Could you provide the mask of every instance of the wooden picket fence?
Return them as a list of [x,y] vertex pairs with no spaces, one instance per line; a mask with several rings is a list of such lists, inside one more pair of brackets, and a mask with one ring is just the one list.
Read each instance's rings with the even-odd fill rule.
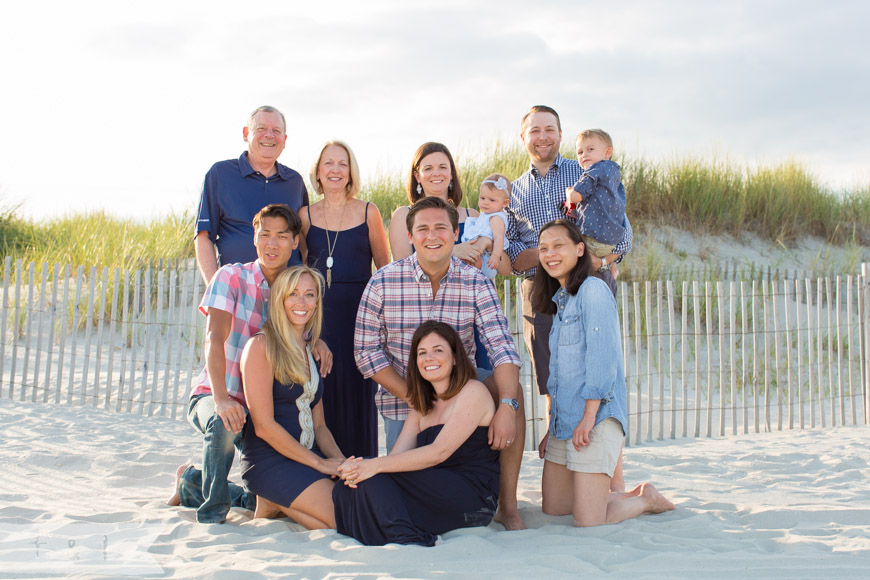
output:
[[[618,295],[629,401],[629,431],[625,442],[633,445],[664,438],[710,437],[778,430],[868,423],[868,383],[870,360],[867,354],[870,327],[865,306],[868,296],[866,263],[862,275],[795,279],[784,273],[766,271],[756,281],[733,275],[724,280],[672,280],[620,283]],[[205,287],[192,262],[169,262],[134,271],[15,263],[8,256],[3,263],[2,302],[0,306],[0,398],[96,407],[113,411],[184,419],[191,382],[202,368],[203,318],[196,309]],[[533,449],[546,429],[546,401],[533,393],[530,365],[523,345],[519,279],[504,282],[504,308],[524,361],[521,379],[525,387],[528,422],[527,449]]]

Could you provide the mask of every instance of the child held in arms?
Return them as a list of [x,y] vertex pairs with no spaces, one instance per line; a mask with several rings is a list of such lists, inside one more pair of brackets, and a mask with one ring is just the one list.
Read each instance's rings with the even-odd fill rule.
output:
[[575,219],[585,239],[587,249],[595,256],[602,259],[602,270],[611,265],[606,262],[606,257],[612,254],[615,246],[623,240],[625,229],[626,194],[621,181],[620,166],[611,160],[613,150],[611,136],[606,132],[599,129],[584,130],[577,136],[576,143],[577,159],[583,171],[580,178],[572,187],[566,188],[566,215]]
[[467,218],[460,242],[469,242],[481,251],[481,271],[491,279],[495,277],[497,267],[508,244],[505,235],[507,224],[507,216],[504,210],[510,204],[511,184],[506,177],[500,174],[491,174],[481,184],[479,192],[478,208],[481,216]]

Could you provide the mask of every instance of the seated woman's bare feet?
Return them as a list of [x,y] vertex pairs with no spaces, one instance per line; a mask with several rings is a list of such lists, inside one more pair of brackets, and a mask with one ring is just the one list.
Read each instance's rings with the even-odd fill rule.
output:
[[272,519],[280,516],[282,513],[278,505],[266,499],[261,496],[257,496],[256,504],[256,508],[254,512],[254,518]]
[[180,506],[180,501],[179,488],[182,476],[189,466],[188,464],[183,464],[177,468],[176,473],[174,484],[174,490],[173,495],[168,498],[165,503],[170,506]]
[[527,529],[518,512],[514,512],[510,515],[498,510],[493,520],[503,525],[507,531],[514,531]]
[[664,497],[652,484],[648,483],[641,484],[641,493],[640,495],[646,499],[648,507],[647,512],[655,514],[670,511],[675,509],[675,505]]

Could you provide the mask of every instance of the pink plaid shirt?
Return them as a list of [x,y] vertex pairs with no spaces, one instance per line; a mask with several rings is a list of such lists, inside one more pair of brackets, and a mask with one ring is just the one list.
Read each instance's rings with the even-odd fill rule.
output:
[[[420,267],[415,253],[377,271],[370,280],[362,296],[357,316],[354,339],[354,352],[357,366],[366,379],[390,365],[400,376],[405,377],[413,333],[424,322],[431,319],[448,323],[456,329],[472,362],[475,354],[474,327],[477,326],[493,367],[508,363],[520,366],[521,364],[495,289],[491,281],[477,269],[453,257],[447,273],[440,282],[440,289],[434,297],[429,279]],[[410,407],[380,386],[376,396],[377,405],[384,417],[403,421],[407,415]]]
[[[240,362],[243,350],[247,340],[259,331],[266,319],[270,289],[258,261],[241,264],[231,264],[223,266],[219,269],[208,286],[199,307],[200,311],[207,317],[210,309],[222,310],[233,315],[231,330],[224,345],[226,360],[226,371],[225,378],[227,390],[230,397],[244,406],[245,400],[241,378]],[[212,392],[206,367],[194,380],[195,387],[191,393],[191,397]]]

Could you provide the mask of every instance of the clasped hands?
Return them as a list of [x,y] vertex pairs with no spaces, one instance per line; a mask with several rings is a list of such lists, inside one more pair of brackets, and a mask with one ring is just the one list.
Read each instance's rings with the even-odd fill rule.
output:
[[338,468],[337,476],[349,487],[356,488],[358,484],[373,476],[376,472],[373,468],[371,459],[360,458],[352,456],[346,459]]

